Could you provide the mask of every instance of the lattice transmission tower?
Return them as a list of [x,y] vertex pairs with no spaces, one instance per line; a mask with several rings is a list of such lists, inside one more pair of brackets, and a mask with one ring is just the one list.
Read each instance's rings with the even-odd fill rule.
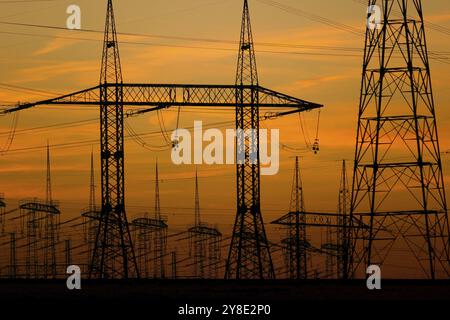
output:
[[[256,89],[258,85],[258,78],[255,53],[248,5],[249,1],[245,0],[242,20],[237,72],[236,77],[236,84],[239,88],[236,95],[236,129],[241,132],[253,129],[254,134],[247,140],[242,134],[236,138],[237,164],[237,211],[228,258],[226,266],[225,278],[246,279],[258,278],[263,279],[270,279],[275,277],[273,264],[260,206],[260,176],[259,141],[259,95]],[[243,85],[251,85],[250,90],[245,90]],[[238,158],[243,157],[244,161]]]
[[346,160],[343,160],[342,165],[342,169],[340,183],[338,202],[337,233],[336,253],[337,261],[337,278],[342,280],[345,276],[345,268],[348,255],[349,239],[350,234],[349,223],[349,213],[350,209],[351,193],[349,185],[349,181],[347,173],[347,165]]
[[[422,0],[369,0],[370,9],[381,9],[381,24],[367,27],[365,44],[353,182],[350,212],[352,226],[359,225],[366,228],[351,228],[351,245],[346,277],[353,277],[359,272],[365,273],[365,266],[374,264],[390,266],[395,265],[404,266],[416,263],[427,277],[432,279],[450,276],[449,259],[449,225],[436,118],[424,22]],[[406,251],[410,254],[400,256],[393,253]]]
[[125,210],[124,183],[124,150],[122,73],[112,1],[108,0],[105,30],[100,82],[100,107],[101,129],[101,143],[102,211],[91,264],[89,273],[90,277],[107,278],[127,278],[132,275],[139,278],[139,273]]
[[98,230],[99,223],[101,216],[101,208],[97,206],[96,199],[96,193],[95,191],[96,187],[95,180],[94,159],[93,152],[91,152],[90,163],[90,177],[89,200],[89,204],[88,208],[84,209],[81,214],[83,218],[84,237],[85,243],[87,246],[87,257],[88,267],[92,264],[93,251],[95,246]]
[[307,219],[304,202],[303,189],[300,172],[299,159],[297,156],[295,159],[295,166],[293,178],[291,197],[289,212],[286,215],[271,223],[281,225],[286,229],[287,237],[282,240],[283,253],[288,272],[288,277],[291,279],[306,279],[308,272],[308,250],[310,245],[307,239]]
[[147,213],[143,217],[134,219],[132,222],[133,231],[135,235],[135,245],[137,253],[137,260],[139,269],[142,277],[165,278],[166,276],[167,237],[168,229],[167,219],[163,218],[161,214],[159,179],[159,172],[158,165],[156,162],[155,173],[155,187],[154,210],[154,218],[150,218]]
[[211,227],[201,221],[198,176],[196,171],[195,186],[195,225],[188,229],[189,247],[190,256],[193,258],[194,276],[201,279],[208,278],[217,278],[221,255],[221,241],[222,235],[218,229],[214,227]]

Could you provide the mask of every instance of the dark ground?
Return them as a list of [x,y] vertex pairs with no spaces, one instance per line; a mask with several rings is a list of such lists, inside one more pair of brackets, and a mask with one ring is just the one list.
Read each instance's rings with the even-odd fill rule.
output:
[[[274,281],[239,281],[185,280],[95,281],[83,281],[81,290],[67,290],[65,280],[46,281],[16,280],[1,280],[0,285],[0,311],[11,306],[16,312],[40,310],[48,311],[60,307],[77,312],[92,307],[114,313],[143,309],[158,317],[146,317],[142,319],[160,319],[169,318],[190,319],[207,319],[193,316],[179,317],[177,315],[180,306],[212,306],[221,310],[223,304],[267,304],[271,306],[271,317],[251,315],[240,317],[218,314],[208,319],[284,319],[289,316],[311,311],[319,315],[336,315],[350,309],[356,313],[359,308],[364,312],[373,313],[385,306],[401,308],[403,314],[407,312],[414,313],[417,307],[432,305],[432,310],[436,310],[436,306],[450,310],[450,281],[425,281],[383,280],[381,290],[371,291],[367,289],[365,280],[357,280],[346,282],[323,280],[292,282],[280,280]],[[447,319],[447,312],[443,319]],[[304,317],[293,317],[299,319]]]

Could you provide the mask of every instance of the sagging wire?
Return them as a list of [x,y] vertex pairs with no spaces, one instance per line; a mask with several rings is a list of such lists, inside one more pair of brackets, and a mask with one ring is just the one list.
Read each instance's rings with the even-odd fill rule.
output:
[[302,135],[307,149],[311,150],[312,148],[312,146],[308,130],[301,113],[299,113],[299,118],[300,130]]
[[[281,148],[282,149],[288,152],[296,154],[306,152],[311,149],[309,147],[305,148],[298,148],[290,146],[284,143],[280,142],[279,144]],[[263,129],[268,129],[268,127],[264,125],[264,121],[266,121],[267,120],[262,120],[260,123],[260,127]],[[269,118],[266,118],[266,119],[270,119]],[[274,118],[270,118],[271,119],[273,119]]]
[[314,143],[311,143],[309,132],[304,119],[301,113],[297,114],[299,115],[299,119],[300,129],[302,135],[307,149],[312,150],[313,153],[316,154],[320,151],[320,142],[319,137],[320,121],[321,111],[319,108],[318,112],[316,128],[316,133],[314,141]]
[[168,133],[168,131],[165,126],[164,120],[162,114],[160,110],[157,110],[157,115],[160,129],[162,136],[166,142],[167,146],[173,146],[173,143],[168,136],[167,131]]
[[171,149],[169,148],[176,149],[179,143],[178,135],[178,131],[181,111],[181,107],[178,107],[176,125],[176,127],[173,141],[169,136],[167,128],[166,128],[163,116],[161,110],[157,110],[157,116],[160,132],[165,142],[165,144],[158,146],[154,146],[150,145],[143,140],[125,120],[125,128],[134,141],[144,148],[148,149],[152,151],[163,151]]
[[131,138],[140,146],[148,150],[157,152],[160,151],[164,151],[169,149],[167,145],[163,145],[157,146],[148,144],[146,141],[137,134],[129,123],[125,120],[124,121],[125,129]]
[[13,143],[15,137],[18,124],[19,116],[19,112],[15,113],[14,112],[13,119],[9,133],[4,147],[0,152],[0,155],[6,155],[9,151]]

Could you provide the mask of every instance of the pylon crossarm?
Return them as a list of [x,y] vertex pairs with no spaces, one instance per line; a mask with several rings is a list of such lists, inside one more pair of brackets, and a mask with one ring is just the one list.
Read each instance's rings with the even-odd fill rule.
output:
[[32,108],[37,106],[44,105],[75,105],[98,105],[100,99],[99,90],[99,86],[91,88],[50,99],[29,103],[20,104],[14,107],[0,111],[0,115],[5,114],[12,113]]
[[[101,102],[104,106],[109,104],[114,105],[117,101],[100,101],[100,88],[105,87],[108,89],[120,89],[123,93],[123,105],[130,106],[152,106],[153,108],[146,110],[139,110],[131,113],[131,115],[145,113],[173,106],[198,107],[236,107],[237,95],[241,90],[248,91],[257,91],[259,100],[258,105],[262,108],[295,108],[295,110],[275,114],[278,116],[307,111],[323,107],[322,105],[295,98],[278,92],[257,86],[219,85],[163,84],[106,84],[94,87],[58,97],[31,103],[26,103],[1,111],[0,114],[12,113],[42,105],[99,105]],[[251,106],[252,102],[239,103],[241,107]]]
[[[280,218],[275,220],[270,223],[275,225],[292,226],[296,226],[294,225],[313,227],[321,227],[342,228],[342,224],[331,222],[343,216],[337,213],[323,213],[305,212],[290,212],[286,214]],[[349,225],[345,227],[347,228],[368,229],[368,226],[360,223],[358,223],[353,226]],[[305,220],[304,222],[297,222],[291,218],[297,216],[295,215],[300,215],[304,216]]]
[[[236,108],[238,94],[241,90],[251,92],[258,92],[258,105],[262,108],[295,108],[303,111],[307,111],[323,107],[322,105],[306,101],[255,85],[226,85],[170,84],[123,84],[124,105],[147,106],[163,107],[172,106],[207,107],[219,106]],[[244,101],[238,104],[243,107],[253,105],[253,103]]]
[[277,106],[284,106],[297,108],[302,111],[307,111],[323,107],[323,105],[296,98],[279,92],[262,87],[258,86],[259,99],[259,103],[260,107],[268,106],[272,105]]
[[[301,245],[302,249],[309,253],[329,254],[329,253],[319,248],[313,246],[309,243],[302,243]],[[275,243],[271,242],[270,245],[273,248],[285,249],[287,244],[289,243],[280,244],[282,245]]]

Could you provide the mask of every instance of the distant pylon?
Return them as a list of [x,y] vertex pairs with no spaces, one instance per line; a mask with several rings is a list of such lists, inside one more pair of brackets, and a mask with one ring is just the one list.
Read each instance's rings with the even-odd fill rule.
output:
[[[56,245],[58,241],[59,233],[59,224],[57,220],[59,217],[59,215],[48,214],[44,220],[45,226],[45,231],[44,236],[45,240],[44,249],[45,258],[44,263],[44,277],[47,277],[49,274],[53,279],[57,277],[56,255]],[[51,165],[50,150],[49,144],[47,141],[46,160],[46,203],[49,207],[53,205],[52,192],[51,169]]]
[[292,188],[290,211],[295,213],[293,216],[291,213],[291,218],[295,220],[295,227],[289,226],[289,244],[290,270],[291,278],[302,279],[307,279],[307,254],[306,249],[308,241],[307,241],[306,218],[304,214],[305,210],[303,187],[300,174],[299,159],[297,156],[295,159],[295,169]]
[[125,209],[124,180],[124,143],[123,120],[123,103],[122,74],[112,0],[108,0],[100,81],[100,97],[101,155],[102,201],[101,216],[89,273],[89,277],[102,278],[120,278],[139,277],[136,259],[128,224]]
[[[275,277],[272,260],[260,207],[260,176],[259,141],[259,100],[258,90],[253,86],[258,85],[258,79],[254,46],[253,41],[248,4],[247,0],[245,0],[243,12],[239,50],[236,83],[240,88],[236,93],[236,129],[242,133],[252,130],[254,134],[248,140],[240,133],[236,139],[237,165],[237,212],[231,240],[225,273],[225,279],[271,279]],[[251,107],[246,107],[243,103],[251,103]],[[244,88],[244,85],[250,85],[250,88]]]
[[16,250],[16,235],[13,231],[11,234],[10,232],[10,267],[9,276],[11,279],[15,279],[17,276],[17,260],[16,255],[17,257]]
[[[191,240],[192,242],[194,261],[194,271],[195,277],[200,278],[205,278],[205,271],[206,249],[206,242],[204,238],[200,234],[196,234]],[[195,181],[195,223],[194,227],[197,229],[201,227],[200,212],[199,192],[198,185],[198,174],[196,170]]]
[[346,161],[343,159],[342,165],[342,169],[339,192],[338,205],[338,219],[337,240],[337,277],[340,279],[345,278],[345,268],[348,251],[349,231],[348,225],[349,221],[349,210],[351,197],[348,178],[347,173]]
[[[332,278],[336,273],[335,268],[337,257],[336,252],[332,252],[335,254],[326,254],[325,261],[325,273],[327,278]],[[322,247],[323,249],[324,245],[325,245],[334,243],[333,242],[333,231],[331,226],[327,226],[325,230],[325,243]]]
[[165,264],[167,244],[167,226],[163,220],[161,214],[160,196],[159,181],[159,174],[158,163],[156,163],[155,172],[155,206],[154,210],[155,220],[159,222],[160,228],[156,228],[153,237],[153,274],[154,278],[166,278]]
[[199,196],[198,177],[198,173],[196,169],[195,178],[195,219],[195,226],[199,226],[201,225],[200,214],[200,203]]
[[172,275],[171,273],[172,279],[177,279],[177,264],[176,251],[172,251],[174,252],[171,252],[171,261]]
[[65,263],[66,267],[72,265],[72,248],[71,239],[66,239],[64,243],[65,243]]
[[295,159],[295,166],[292,187],[289,213],[271,223],[286,226],[287,236],[286,238],[282,239],[283,251],[288,272],[288,277],[291,279],[306,279],[308,271],[308,258],[307,249],[309,245],[307,238],[306,219],[302,184],[300,172],[299,159],[297,156]]
[[51,170],[50,151],[49,142],[47,142],[47,146],[46,163],[46,200],[47,204],[51,205],[52,203],[52,195],[51,176]]
[[89,209],[92,213],[93,212],[96,210],[96,206],[95,187],[95,176],[94,165],[93,152],[91,152],[90,167],[90,188],[89,205]]
[[82,213],[84,220],[83,226],[85,235],[85,242],[87,245],[88,265],[90,266],[92,264],[93,252],[98,232],[99,223],[101,216],[101,212],[100,208],[96,205],[96,192],[94,162],[94,158],[93,151],[91,151],[90,164],[90,177],[89,200],[89,206]]
[[[436,118],[424,24],[422,0],[369,0],[370,8],[381,8],[381,23],[367,26],[365,45],[353,182],[350,212],[352,225],[362,225],[368,228],[351,228],[352,243],[348,265],[348,276],[365,275],[365,266],[384,264],[384,272],[393,265],[410,266],[415,262],[428,278],[449,277],[449,225]],[[412,254],[395,259],[389,253],[398,250],[408,249]],[[399,276],[404,275],[404,269],[399,269]]]
[[196,170],[195,181],[195,207],[194,211],[195,215],[195,221],[194,226],[188,229],[189,249],[190,254],[193,258],[194,274],[195,278],[217,278],[217,273],[220,261],[221,253],[221,233],[217,228],[211,227],[201,221],[200,212],[200,202],[199,193],[198,174]]
[[[133,233],[135,236],[135,245],[137,253],[137,260],[141,276],[147,278],[151,277],[156,278],[166,278],[166,273],[165,268],[167,244],[167,234],[168,226],[165,219],[161,216],[158,163],[155,164],[155,187],[154,210],[154,215],[152,219],[146,211],[143,217],[137,218],[132,221]],[[150,265],[152,265],[152,270],[150,270]]]

